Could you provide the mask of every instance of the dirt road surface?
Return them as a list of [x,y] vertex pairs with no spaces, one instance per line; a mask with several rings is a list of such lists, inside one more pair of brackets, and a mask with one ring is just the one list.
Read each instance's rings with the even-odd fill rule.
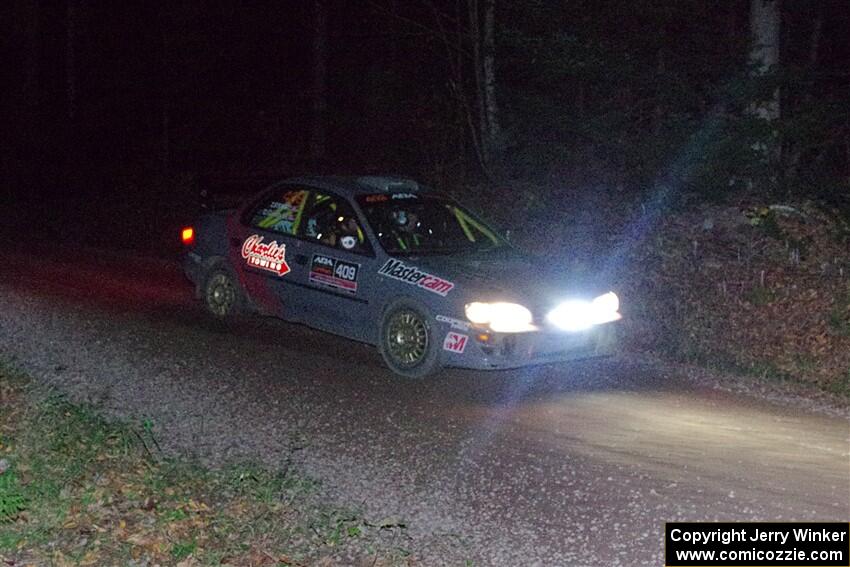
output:
[[175,263],[91,250],[61,251],[33,248],[0,252],[0,355],[40,379],[115,416],[152,420],[163,450],[217,464],[239,459],[258,460],[275,467],[289,460],[322,483],[328,499],[362,509],[371,520],[397,519],[406,523],[404,546],[420,564],[531,565],[662,565],[663,522],[677,520],[850,520],[850,424],[846,412],[819,410],[803,400],[772,402],[760,395],[724,390],[677,367],[633,356],[499,373],[448,371],[434,380],[401,382],[384,368],[374,348],[268,318],[251,317],[228,326],[217,325],[204,314]]

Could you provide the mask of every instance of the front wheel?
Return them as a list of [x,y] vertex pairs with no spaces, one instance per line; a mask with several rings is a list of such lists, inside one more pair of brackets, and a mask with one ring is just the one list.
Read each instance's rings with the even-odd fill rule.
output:
[[394,373],[407,378],[424,378],[440,370],[439,353],[433,334],[431,319],[424,308],[409,300],[398,300],[387,308],[381,321],[379,350],[386,364]]

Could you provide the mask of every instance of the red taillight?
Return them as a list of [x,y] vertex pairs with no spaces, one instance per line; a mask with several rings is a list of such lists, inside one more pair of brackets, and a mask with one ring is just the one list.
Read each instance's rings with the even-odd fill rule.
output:
[[187,227],[182,229],[181,234],[181,240],[183,244],[188,246],[193,244],[195,239],[194,229],[191,227]]

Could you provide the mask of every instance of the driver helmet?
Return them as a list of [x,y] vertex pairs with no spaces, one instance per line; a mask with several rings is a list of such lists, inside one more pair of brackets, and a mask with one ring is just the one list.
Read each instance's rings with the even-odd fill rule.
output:
[[405,227],[408,225],[410,220],[409,215],[405,210],[398,209],[392,211],[391,216],[393,223],[397,226],[401,227]]

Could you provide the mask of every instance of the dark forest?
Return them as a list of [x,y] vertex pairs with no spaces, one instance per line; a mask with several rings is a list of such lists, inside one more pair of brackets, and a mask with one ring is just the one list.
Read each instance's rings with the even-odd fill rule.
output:
[[[850,149],[848,55],[850,51],[850,10],[844,1],[785,2],[777,23],[778,60],[767,68],[754,59],[753,13],[749,2],[578,1],[466,2],[388,0],[254,3],[249,7],[237,2],[110,3],[17,1],[6,5],[5,53],[8,57],[3,103],[7,128],[3,151],[4,192],[55,197],[107,198],[115,193],[170,194],[196,190],[203,178],[282,177],[298,173],[402,173],[453,189],[484,182],[493,188],[521,181],[534,186],[534,197],[545,200],[563,190],[636,194],[661,182],[715,197],[744,184],[772,194],[832,196],[846,192]],[[776,102],[775,117],[751,111]]]

